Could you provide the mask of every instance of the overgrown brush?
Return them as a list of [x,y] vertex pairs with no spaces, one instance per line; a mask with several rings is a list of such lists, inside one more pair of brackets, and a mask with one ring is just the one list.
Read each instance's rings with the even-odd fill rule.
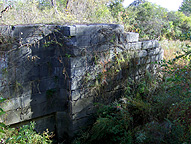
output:
[[[133,143],[137,144],[144,143],[142,144],[153,143],[166,143],[170,144],[179,143],[191,143],[191,123],[190,119],[191,109],[190,105],[191,89],[191,62],[190,64],[191,56],[189,46],[185,44],[186,50],[184,48],[183,55],[177,55],[174,59],[169,61],[165,60],[161,63],[160,67],[155,75],[151,74],[147,71],[145,74],[144,78],[138,80],[133,82],[131,80],[127,85],[127,90],[123,98],[109,105],[100,105],[97,115],[97,120],[89,130],[83,133],[83,137],[78,138],[72,143],[112,143],[129,144]],[[184,66],[182,62],[181,63],[178,61],[184,61]]]
[[[177,41],[171,40],[166,40],[168,39],[159,41],[161,46],[164,50],[164,58],[166,61],[174,59],[175,57],[182,53],[182,54],[185,53],[181,50],[187,50],[189,46],[190,44],[191,46],[191,42],[189,41],[185,41],[175,40]],[[178,63],[179,62],[184,60],[183,59],[179,59]],[[188,61],[183,61],[186,62]]]
[[24,143],[22,144],[27,143],[45,144],[52,143],[52,141],[50,139],[54,136],[48,130],[44,132],[43,133],[42,135],[38,134],[35,130],[35,123],[33,122],[32,121],[30,125],[24,125],[20,127],[16,128],[12,128],[6,127],[4,129],[4,133],[0,133],[0,137],[1,141],[0,142],[3,143]]
[[[2,13],[2,15],[0,23],[2,25],[6,25],[27,24],[34,24],[38,23],[47,24],[63,24],[94,23],[113,23],[115,19],[112,17],[110,12],[107,6],[106,5],[108,1],[109,0],[95,0],[97,1],[90,0],[84,1],[80,0],[80,1],[75,0],[69,1],[68,6],[63,2],[57,3],[57,7],[56,8],[52,6],[49,2],[45,1],[44,3],[36,0],[29,0],[25,1],[14,1],[10,3],[11,7],[6,11]],[[5,8],[2,4],[1,8],[2,12]]]
[[[10,128],[12,127],[6,126],[2,121],[0,124],[0,143],[3,144],[21,143],[22,144],[28,143],[33,144],[31,143],[40,144],[45,144],[52,143],[52,140],[49,139],[52,139],[54,136],[54,134],[49,132],[48,129],[44,132],[43,133],[42,135],[36,132],[35,127],[35,122],[31,122],[30,125],[24,125],[20,127],[14,128]],[[6,113],[4,111],[1,107],[0,109],[0,116]],[[3,101],[7,100],[1,97],[0,97],[0,103],[5,102]]]

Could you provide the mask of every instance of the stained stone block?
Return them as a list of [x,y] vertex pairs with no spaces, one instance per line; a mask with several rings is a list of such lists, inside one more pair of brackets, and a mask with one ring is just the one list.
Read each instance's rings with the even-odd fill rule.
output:
[[73,130],[74,133],[79,131],[79,129],[84,129],[86,124],[86,126],[87,126],[93,123],[94,121],[91,117],[92,116],[86,117],[85,117],[78,120],[74,120],[73,123],[73,128],[72,126]]
[[127,43],[128,42],[138,42],[139,36],[139,34],[138,33],[128,32],[126,36]]
[[10,36],[13,29],[13,26],[7,26],[3,25],[5,26],[0,26],[0,32],[4,34],[4,36]]
[[146,57],[147,55],[147,51],[146,50],[142,50],[138,52],[138,57],[142,58],[140,57]]
[[142,48],[145,49],[158,48],[159,46],[159,42],[156,40],[151,40],[147,41],[143,41]]
[[149,56],[159,54],[160,50],[160,48],[155,48],[157,49],[151,50],[149,52]]
[[142,45],[142,42],[133,42],[131,43],[127,43],[127,45],[126,49],[128,50],[132,50],[137,51],[135,50],[140,50]]
[[93,99],[93,97],[90,97],[86,98],[80,99],[77,101],[71,101],[70,103],[71,109],[71,113],[74,114],[78,113],[84,109],[86,109],[92,106],[93,102],[94,97]]
[[63,32],[64,35],[67,36],[76,36],[76,27],[74,26],[67,26],[62,28]]
[[47,130],[48,128],[49,132],[54,132],[56,129],[55,130],[56,126],[55,128],[56,124],[56,118],[55,114],[50,114],[52,115],[48,115],[41,118],[34,119],[35,123],[36,123],[35,128],[35,129],[39,134],[39,132],[41,133]]
[[58,135],[57,138],[58,136],[58,141],[61,142],[62,142],[67,139],[63,139],[64,136],[66,138],[68,136],[72,137],[73,135],[72,126],[72,122],[70,116],[67,112],[57,112],[55,116],[55,120],[57,121],[52,124],[56,124],[56,129],[57,127],[56,131]]
[[85,74],[87,69],[84,65],[83,67],[75,67],[70,69],[71,71],[71,76],[70,74],[71,78],[78,77],[83,77]]
[[71,93],[71,100],[74,101],[78,100],[79,99],[84,97],[84,91],[79,89],[75,89],[77,90],[72,90]]
[[34,40],[39,40],[43,38],[43,37],[39,35],[42,34],[39,30],[38,32],[38,26],[29,25],[27,26],[18,25],[17,27],[16,25],[13,31],[13,34],[12,35],[20,40],[20,44],[32,43],[36,41]]
[[82,67],[86,65],[87,65],[87,57],[72,57],[67,59],[70,61],[71,68]]
[[[23,124],[32,121],[37,121],[37,127],[40,131],[50,127],[50,130],[55,130],[58,134],[58,142],[64,141],[63,136],[67,135],[71,136],[81,128],[92,122],[91,114],[95,112],[94,106],[94,102],[109,104],[118,98],[123,94],[125,85],[129,78],[134,79],[140,78],[143,74],[145,69],[154,70],[153,62],[161,61],[164,52],[160,47],[158,41],[152,40],[138,42],[139,34],[130,32],[124,34],[124,27],[116,24],[105,24],[75,25],[71,26],[67,25],[45,25],[40,24],[36,25],[0,26],[0,33],[11,37],[16,40],[10,47],[13,49],[7,53],[5,64],[0,58],[0,67],[6,67],[8,71],[7,76],[7,85],[1,87],[0,90],[5,98],[10,98],[6,105],[2,105],[7,115],[2,117],[0,121],[6,121],[6,124]],[[3,72],[0,70],[0,83],[3,83]],[[118,68],[113,74],[109,73],[111,68]],[[119,56],[123,55],[125,61]],[[120,57],[117,61],[116,55]]]
[[164,52],[164,50],[162,48],[159,54],[159,60],[158,58],[159,61],[163,60]]

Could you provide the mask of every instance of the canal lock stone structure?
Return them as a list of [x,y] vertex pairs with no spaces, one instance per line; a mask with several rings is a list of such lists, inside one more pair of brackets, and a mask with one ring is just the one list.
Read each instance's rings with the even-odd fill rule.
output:
[[107,104],[112,102],[123,94],[125,85],[130,78],[135,80],[143,76],[146,70],[154,72],[157,65],[156,63],[161,61],[163,57],[163,50],[160,46],[157,40],[153,40],[139,41],[139,34],[131,32],[124,32],[123,25],[111,24],[70,25],[47,25],[40,24],[36,25],[27,25],[5,26],[0,26],[0,36],[1,40],[0,47],[0,87],[1,95],[8,100],[0,106],[5,110],[6,114],[1,117],[1,121],[8,125],[15,126],[27,124],[31,121],[35,121],[37,130],[41,132],[47,129],[56,132],[60,142],[67,134],[70,138],[78,131],[85,126],[92,123],[92,114],[95,113],[95,102]]

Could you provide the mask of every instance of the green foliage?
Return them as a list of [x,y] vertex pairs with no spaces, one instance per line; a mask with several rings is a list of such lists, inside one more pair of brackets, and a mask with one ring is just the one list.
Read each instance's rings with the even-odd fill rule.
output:
[[179,11],[183,12],[185,15],[189,16],[191,12],[191,1],[189,0],[183,0],[182,4],[179,8]]
[[[103,144],[103,139],[105,139],[105,142],[114,143],[124,143],[126,142],[131,143],[132,139],[131,134],[129,130],[131,129],[132,121],[133,120],[132,117],[126,109],[121,109],[121,105],[116,103],[110,106],[101,106],[100,110],[98,114],[99,117],[93,127],[91,131],[92,133],[90,140],[93,141],[101,140]],[[101,133],[96,133],[98,131]]]
[[[5,125],[4,123],[0,122],[0,133],[5,133],[4,129]],[[4,110],[0,107],[0,115],[1,117],[4,113],[5,114]],[[0,103],[4,102],[6,99],[2,97],[0,97]]]
[[[98,118],[94,124],[92,128],[89,132],[89,136],[84,138],[86,139],[82,139],[80,140],[84,142],[83,143],[91,144],[98,143],[102,144],[105,143],[115,144],[117,143],[124,144],[126,143],[131,144],[132,142],[132,135],[130,129],[131,131],[132,125],[132,121],[133,121],[132,117],[129,113],[127,109],[123,109],[119,106],[121,105],[116,103],[108,106],[102,105],[98,105],[100,106],[98,112]],[[75,143],[77,143],[77,141],[72,142]]]
[[[152,74],[148,71],[146,71],[144,77],[138,80],[129,79],[124,97],[113,103],[109,105],[99,105],[96,122],[84,133],[82,137],[77,138],[73,143],[92,143],[90,144],[99,143],[122,143],[120,144],[131,143],[139,144],[141,143],[145,144],[150,143],[167,143],[171,144],[178,143],[191,143],[191,122],[190,118],[191,110],[191,81],[190,76],[191,72],[190,57],[190,53],[188,54],[189,49],[183,51],[183,54],[178,53],[176,59],[168,61],[163,61],[158,69],[156,74]],[[183,66],[181,61],[185,62]]]
[[113,17],[117,19],[119,21],[120,21],[120,17],[119,16],[122,11],[124,11],[124,6],[123,8],[122,2],[125,0],[112,0],[109,4],[109,8]]
[[115,3],[112,5],[110,5],[110,9],[114,17],[118,19],[118,22],[122,22],[124,25],[126,30],[129,31],[137,32],[140,34],[140,38],[147,39],[160,39],[164,37],[164,38],[173,39],[190,40],[190,33],[189,33],[191,26],[191,21],[190,17],[179,11],[176,12],[172,11],[168,12],[168,10],[155,4],[153,4],[149,2],[145,2],[135,7],[136,6],[130,6],[125,9],[119,5],[121,4],[119,3]]
[[[11,128],[7,126],[3,123],[1,121],[0,126],[0,139],[1,139],[0,143],[16,143],[23,144],[28,143],[47,144],[53,142],[49,139],[52,138],[54,136],[52,132],[51,134],[48,130],[48,128],[45,132],[44,131],[42,135],[38,134],[35,130],[35,123],[33,122],[32,121],[30,125],[24,125],[18,128]],[[6,113],[4,111],[1,107],[0,109],[0,116]],[[5,102],[6,99],[0,97],[0,103]]]
[[34,128],[35,128],[35,123],[33,122],[32,121],[30,125],[24,125],[18,128],[11,128],[7,127],[4,129],[5,133],[1,133],[0,135],[1,143],[18,143],[22,144],[29,143],[46,144],[51,143],[51,142],[50,138],[54,135],[50,134],[48,130],[41,135],[36,132]]
[[146,2],[144,3],[137,6],[138,7],[131,6],[127,8],[126,9],[123,13],[122,16],[124,24],[130,24],[129,30],[137,32],[139,32],[141,38],[148,38],[150,39],[157,38],[165,33],[167,31],[164,28],[168,26],[167,14],[167,10],[166,9],[159,6],[151,3],[150,2]]
[[178,12],[169,12],[168,15],[169,20],[172,24],[170,33],[167,35],[167,39],[168,38],[172,37],[174,39],[189,40],[190,40],[191,36],[190,38],[190,32],[189,32],[191,28],[191,18],[189,17],[188,17],[181,12],[177,11]]

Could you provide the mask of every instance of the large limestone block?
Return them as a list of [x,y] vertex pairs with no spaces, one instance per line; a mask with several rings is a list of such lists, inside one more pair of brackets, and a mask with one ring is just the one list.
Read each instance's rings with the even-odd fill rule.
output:
[[132,32],[128,32],[126,38],[127,42],[138,42],[139,36],[139,34],[137,33]]

